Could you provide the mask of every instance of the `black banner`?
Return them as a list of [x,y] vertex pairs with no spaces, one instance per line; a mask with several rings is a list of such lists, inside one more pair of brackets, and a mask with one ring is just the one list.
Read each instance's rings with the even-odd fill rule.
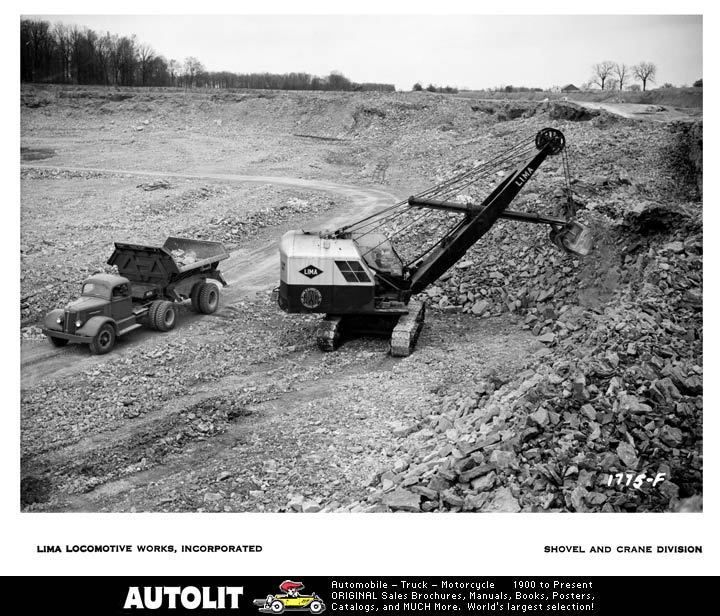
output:
[[713,584],[712,578],[668,577],[570,577],[558,576],[536,577],[399,577],[325,577],[295,575],[283,577],[221,576],[215,577],[71,577],[6,579],[7,605],[21,604],[33,610],[69,611],[75,616],[89,615],[178,614],[197,613],[258,615],[263,614],[423,614],[434,616],[440,614],[560,614],[567,616],[594,614],[621,615],[664,613],[677,608],[682,613],[696,613],[709,597],[707,588]]

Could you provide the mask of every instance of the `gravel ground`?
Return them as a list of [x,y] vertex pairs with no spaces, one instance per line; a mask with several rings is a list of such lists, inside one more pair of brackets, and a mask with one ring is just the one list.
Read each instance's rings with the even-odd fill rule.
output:
[[[491,101],[419,94],[243,93],[216,95],[131,91],[114,99],[102,89],[24,89],[22,199],[22,504],[27,511],[662,511],[698,509],[702,493],[702,273],[701,128],[626,120],[555,104]],[[581,260],[560,254],[541,230],[503,221],[426,295],[430,308],[418,349],[409,359],[395,360],[387,356],[387,341],[369,338],[348,341],[334,354],[321,354],[313,345],[315,318],[284,314],[270,303],[269,292],[276,282],[274,245],[283,230],[352,219],[380,195],[367,188],[351,193],[200,178],[203,173],[259,175],[381,187],[404,197],[458,172],[550,124],[566,132],[582,220],[594,228],[599,241],[593,257]],[[45,311],[70,299],[84,276],[103,267],[115,240],[160,241],[170,234],[221,240],[234,252],[222,310],[207,318],[183,312],[177,329],[167,334],[135,333],[108,356],[93,357],[84,348],[51,349],[38,335],[37,322]],[[528,211],[554,211],[563,179],[557,161],[549,160],[513,206]],[[607,475],[618,472],[665,473],[666,481],[639,489],[605,485]],[[114,169],[111,173],[68,168]]]

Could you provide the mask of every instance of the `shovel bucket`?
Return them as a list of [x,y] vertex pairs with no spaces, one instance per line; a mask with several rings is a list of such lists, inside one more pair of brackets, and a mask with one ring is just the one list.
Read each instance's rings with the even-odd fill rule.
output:
[[586,256],[591,252],[593,245],[593,236],[588,227],[576,221],[570,221],[558,230],[551,232],[551,237],[554,242],[565,251],[582,256]]

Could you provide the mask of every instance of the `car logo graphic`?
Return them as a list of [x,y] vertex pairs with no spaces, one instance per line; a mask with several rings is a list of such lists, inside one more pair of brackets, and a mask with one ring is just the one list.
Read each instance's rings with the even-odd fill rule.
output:
[[308,265],[300,270],[299,269],[300,273],[311,279],[323,273],[323,271],[317,267],[313,265]]
[[307,595],[300,594],[300,591],[304,589],[304,583],[287,579],[283,581],[279,586],[281,593],[275,594],[269,594],[265,599],[254,599],[253,604],[258,607],[258,611],[262,613],[277,614],[281,614],[286,611],[291,612],[309,612],[312,614],[320,614],[325,611],[326,607],[324,601],[315,593]]

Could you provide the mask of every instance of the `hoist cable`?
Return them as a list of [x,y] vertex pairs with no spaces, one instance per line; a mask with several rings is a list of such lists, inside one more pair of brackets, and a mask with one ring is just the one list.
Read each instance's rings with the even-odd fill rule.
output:
[[[418,194],[419,197],[426,197],[432,195],[438,196],[468,178],[471,180],[462,186],[465,187],[479,180],[476,176],[483,170],[489,176],[489,172],[507,164],[510,159],[519,156],[522,150],[528,149],[533,144],[526,144],[520,143],[497,155],[489,160],[477,165],[466,172],[453,177]],[[346,232],[354,228],[362,228],[361,223],[369,221],[390,211],[401,207],[407,203],[407,199],[385,209],[340,229],[338,231]]]
[[[419,193],[417,198],[449,198],[497,172],[508,167],[511,163],[516,165],[520,158],[529,154],[536,145],[534,138],[530,143],[520,142],[488,160]],[[352,232],[355,241],[411,212],[414,208],[405,200],[338,230],[344,232]],[[382,244],[398,237],[404,232],[425,220],[435,212],[429,210],[411,218],[408,223],[389,233],[383,233],[383,239],[377,244],[362,252],[363,257]],[[441,243],[448,234],[445,234],[409,263],[416,263]],[[567,184],[569,187],[569,166],[567,162],[567,154],[563,151],[563,161]],[[450,235],[462,224],[462,220],[451,226]],[[356,235],[357,231],[364,229],[363,233]],[[403,257],[400,261],[405,265]]]
[[[468,176],[472,175],[468,172],[459,177],[453,178],[445,183],[432,188],[419,194],[420,197],[437,196],[448,196],[453,195],[479,180]],[[407,224],[391,234],[388,234],[377,244],[368,248],[361,256],[364,256],[385,242],[397,236],[404,231],[428,217],[432,213],[430,210],[413,219]],[[509,160],[519,157],[532,149],[532,145],[525,145],[515,146],[510,153],[505,152],[505,156],[495,158],[493,169],[506,165]],[[385,218],[369,230],[355,238],[356,239],[363,237],[379,227],[385,222]],[[443,240],[441,239],[421,254],[423,256]],[[460,186],[452,186],[458,182],[458,179],[468,179]],[[391,217],[393,220],[408,211],[404,210]],[[446,186],[451,186],[452,189],[448,194]],[[418,258],[416,257],[411,263],[416,262]],[[472,170],[477,171],[478,167]],[[401,259],[404,265],[406,263]]]
[[[406,209],[399,211],[392,215],[384,217],[377,221],[373,221],[367,224],[372,224],[372,226],[366,231],[357,235],[353,231],[353,239],[357,242],[359,239],[368,235],[380,227],[405,214],[412,210],[412,209],[409,205]],[[368,226],[366,223],[362,228]]]

